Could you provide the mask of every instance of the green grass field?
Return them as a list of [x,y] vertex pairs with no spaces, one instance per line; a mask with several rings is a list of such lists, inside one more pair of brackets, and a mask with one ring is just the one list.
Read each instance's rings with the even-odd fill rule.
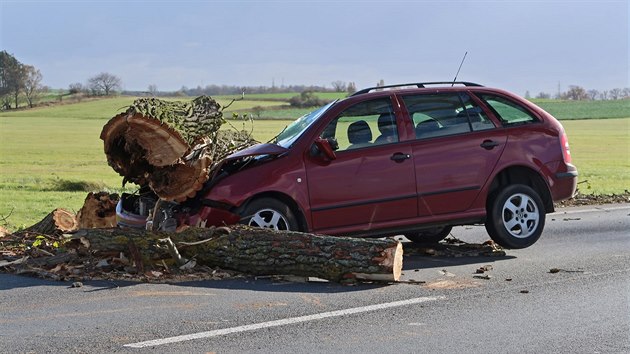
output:
[[620,193],[630,189],[630,118],[606,119],[572,120],[561,121],[568,136],[573,163],[577,166],[579,173],[579,180],[583,182],[579,186],[580,192],[585,193],[605,194]]
[[573,101],[551,100],[540,100],[532,99],[533,102],[560,120],[579,119],[612,118],[626,118],[630,116],[630,99],[610,101]]
[[[99,134],[103,125],[133,101],[132,97],[119,97],[20,111],[0,112],[0,223],[12,230],[35,223],[54,208],[62,207],[78,211],[88,191],[107,190],[120,193],[122,180],[107,164]],[[601,194],[618,193],[630,188],[630,118],[614,119],[566,120],[563,123],[569,136],[573,158],[580,172],[580,180],[589,182],[580,185],[581,192]],[[285,120],[257,120],[253,122],[253,136],[260,141],[268,141],[293,120],[309,110],[287,110],[284,114]],[[274,106],[283,103],[276,101],[245,100],[236,102],[232,107],[245,110],[262,103]],[[598,118],[608,118],[620,109],[616,101],[609,101],[614,103],[613,108],[602,106]],[[582,105],[573,105],[575,112],[565,107],[565,114],[573,116],[581,114]],[[243,127],[243,122],[231,121],[238,129]],[[223,97],[218,99],[223,105],[230,101]],[[247,121],[244,126],[248,131],[252,127]],[[630,110],[626,110],[625,118],[630,115]]]

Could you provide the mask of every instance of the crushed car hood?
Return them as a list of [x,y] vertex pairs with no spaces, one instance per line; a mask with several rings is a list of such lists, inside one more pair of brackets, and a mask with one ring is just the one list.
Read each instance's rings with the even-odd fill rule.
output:
[[213,180],[215,179],[223,167],[230,162],[249,157],[266,155],[269,156],[278,156],[288,152],[288,149],[274,144],[266,143],[261,143],[236,152],[228,156],[221,161],[217,166],[211,178]]
[[280,155],[288,151],[288,149],[274,144],[266,143],[262,143],[247,148],[239,151],[228,156],[223,160],[228,161],[239,159],[244,157],[262,155]]

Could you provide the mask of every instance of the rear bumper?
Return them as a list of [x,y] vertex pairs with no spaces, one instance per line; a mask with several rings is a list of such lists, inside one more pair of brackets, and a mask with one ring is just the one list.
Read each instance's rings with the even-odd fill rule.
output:
[[578,176],[578,173],[576,169],[576,171],[557,173],[556,174],[556,178],[559,179],[569,178],[573,178]]
[[568,199],[573,197],[577,190],[578,173],[577,169],[574,165],[570,164],[562,164],[562,171],[558,171],[553,174],[553,183],[550,185],[552,198],[554,202]]

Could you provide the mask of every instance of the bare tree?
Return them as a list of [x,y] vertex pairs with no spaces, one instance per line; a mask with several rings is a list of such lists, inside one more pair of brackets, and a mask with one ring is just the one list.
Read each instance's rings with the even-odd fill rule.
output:
[[630,98],[630,87],[629,89],[628,87],[623,89],[623,93],[622,94],[623,98]]
[[88,85],[93,94],[100,95],[98,94],[103,94],[107,96],[114,92],[116,89],[120,90],[122,83],[121,79],[114,75],[109,73],[102,72],[88,80]]
[[570,87],[569,85],[569,90],[563,95],[565,99],[574,100],[585,100],[589,97],[588,96],[585,89],[581,86],[571,85]]
[[539,92],[536,96],[537,99],[550,99],[551,97],[552,96],[548,93],[543,92]]
[[356,92],[357,91],[356,84],[353,82],[349,82],[347,88],[347,90],[348,94],[352,94]]
[[591,100],[596,100],[600,95],[599,91],[594,89],[591,89],[586,92]]
[[148,87],[148,91],[152,97],[155,97],[157,94],[158,90],[157,85],[153,84],[150,84]]
[[620,98],[622,94],[622,90],[619,88],[614,88],[609,91],[610,97],[610,99],[615,100],[619,99]]
[[69,94],[75,94],[80,93],[85,90],[84,89],[83,85],[80,83],[74,83],[69,85]]
[[346,91],[346,84],[345,82],[340,80],[336,80],[331,83],[333,87],[333,89],[337,92],[341,92]]
[[608,92],[609,91],[605,90],[600,93],[600,98],[603,100],[608,100]]
[[29,106],[31,109],[34,105],[34,102],[40,97],[43,90],[43,86],[41,85],[42,77],[41,71],[30,65],[24,65],[24,78],[23,91]]

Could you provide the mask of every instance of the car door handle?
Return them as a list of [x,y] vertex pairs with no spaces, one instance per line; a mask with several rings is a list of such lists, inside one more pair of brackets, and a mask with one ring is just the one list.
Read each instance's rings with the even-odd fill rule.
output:
[[499,143],[495,141],[491,140],[485,140],[480,146],[485,149],[488,150],[490,150],[499,145]]
[[412,158],[410,154],[396,153],[392,155],[390,159],[394,161],[399,163],[404,161],[404,160]]

